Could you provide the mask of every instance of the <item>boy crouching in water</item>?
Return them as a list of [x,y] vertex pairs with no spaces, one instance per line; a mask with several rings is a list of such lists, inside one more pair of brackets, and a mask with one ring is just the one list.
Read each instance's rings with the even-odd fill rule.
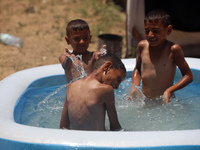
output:
[[67,87],[66,96],[64,105],[60,124],[60,128],[63,128],[77,130],[105,131],[105,115],[107,110],[107,112],[110,124],[110,130],[115,131],[122,129],[120,123],[119,123],[115,105],[114,89],[118,89],[120,83],[125,79],[126,75],[126,70],[124,65],[120,59],[116,56],[112,54],[109,54],[102,56],[95,62],[93,70],[91,74],[84,78],[71,83]]

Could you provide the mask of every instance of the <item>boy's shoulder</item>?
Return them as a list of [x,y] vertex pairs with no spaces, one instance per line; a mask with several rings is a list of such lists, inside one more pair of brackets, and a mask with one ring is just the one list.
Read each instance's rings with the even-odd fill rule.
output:
[[75,88],[77,86],[80,86],[81,84],[82,88],[88,87],[87,88],[86,90],[92,92],[90,93],[95,93],[95,94],[100,96],[100,95],[102,96],[109,95],[114,93],[114,90],[112,86],[110,85],[99,82],[98,80],[92,77],[90,77],[90,75],[84,78],[79,80],[80,81],[75,81],[76,83],[76,85],[74,83]]
[[92,76],[94,75],[90,75],[86,77],[81,80],[85,83],[83,84],[87,84],[87,87],[93,88],[95,91],[101,91],[105,92],[106,90],[106,94],[108,92],[114,91],[113,87],[112,86],[108,84],[102,83],[97,79]]
[[138,50],[136,50],[138,54],[142,52],[143,50],[143,48],[144,50],[146,46],[147,48],[148,42],[147,40],[141,40],[138,44],[137,49]]
[[146,40],[141,40],[138,44],[139,47],[145,47],[148,43],[148,41]]
[[171,42],[172,43],[169,43],[171,47],[172,50],[174,50],[178,48],[178,49],[182,47],[179,45],[179,44]]
[[182,50],[181,46],[178,44],[171,41],[168,41],[168,46],[169,46],[171,51],[174,52],[172,51]]

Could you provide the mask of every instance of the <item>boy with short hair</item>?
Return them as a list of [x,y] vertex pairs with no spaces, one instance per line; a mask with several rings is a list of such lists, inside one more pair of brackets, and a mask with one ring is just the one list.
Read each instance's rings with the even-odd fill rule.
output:
[[[137,56],[136,57],[136,65],[133,71],[132,76],[132,83],[137,86],[141,85],[140,84],[140,80],[142,80],[142,91],[147,99],[154,99],[159,98],[164,94],[163,103],[170,103],[170,98],[173,94],[173,92],[182,88],[189,84],[193,80],[193,76],[191,71],[186,61],[181,47],[177,44],[167,40],[167,36],[171,34],[172,30],[172,26],[170,23],[170,17],[165,11],[161,10],[154,10],[149,13],[145,18],[144,23],[144,27],[146,39],[139,42],[136,52]],[[182,74],[182,78],[175,84],[173,84],[176,71],[176,66],[178,66]]]
[[112,54],[106,54],[108,55],[101,56],[96,62],[94,66],[93,72],[91,74],[84,78],[71,83],[67,87],[66,96],[64,105],[60,124],[60,128],[63,128],[77,130],[86,130],[101,131],[105,131],[105,115],[107,110],[107,112],[110,124],[110,130],[114,131],[121,130],[121,126],[118,120],[115,104],[114,89],[118,89],[120,83],[125,79],[126,75],[126,70],[124,65],[118,57]]
[[[65,71],[65,75],[68,83],[73,79],[79,77],[80,73],[76,70],[76,66],[75,65],[70,58],[75,58],[75,56],[80,55],[82,55],[82,59],[83,67],[85,71],[86,74],[90,74],[92,72],[92,68],[94,64],[94,63],[98,58],[99,55],[103,53],[104,52],[94,51],[96,52],[91,52],[87,50],[91,41],[92,35],[90,35],[90,30],[88,24],[84,20],[78,19],[76,19],[69,22],[66,29],[66,34],[65,39],[68,45],[71,45],[73,49],[73,51],[71,54],[67,48],[65,49],[67,53],[62,54],[59,58],[60,63],[61,63],[63,68]],[[79,59],[75,59],[77,64],[80,66],[80,61]]]

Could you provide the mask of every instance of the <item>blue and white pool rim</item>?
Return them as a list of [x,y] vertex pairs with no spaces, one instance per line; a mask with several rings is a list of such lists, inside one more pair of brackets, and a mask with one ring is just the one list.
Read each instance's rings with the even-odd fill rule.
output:
[[[35,150],[44,149],[55,149],[59,150],[70,149],[162,149],[178,149],[182,150],[187,149],[200,149],[200,129],[190,130],[164,131],[127,131],[123,132],[99,131],[81,131],[69,130],[53,129],[36,127],[19,124],[14,121],[13,115],[16,102],[20,96],[29,85],[34,81],[40,78],[46,77],[48,76],[64,74],[64,72],[60,64],[56,64],[54,65],[50,65],[32,68],[17,72],[0,81],[0,150],[21,149]],[[196,58],[185,58],[191,68],[195,69],[200,70],[200,59]],[[126,67],[127,71],[132,71],[135,65],[135,58],[131,59],[122,59]]]

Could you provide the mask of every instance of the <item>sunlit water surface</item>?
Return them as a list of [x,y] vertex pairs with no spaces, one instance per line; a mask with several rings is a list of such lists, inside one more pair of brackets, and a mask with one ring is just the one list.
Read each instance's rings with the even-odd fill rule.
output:
[[[116,103],[116,107],[118,115],[119,120],[123,128],[128,131],[148,131],[171,130],[179,130],[196,129],[200,129],[200,71],[196,70],[192,70],[194,76],[194,80],[191,84],[175,93],[176,97],[177,98],[173,98],[171,103],[166,105],[161,105],[159,101],[157,102],[151,102],[147,105],[144,105],[144,100],[131,101],[127,101],[126,99],[129,92],[128,92],[131,86],[127,81],[131,82],[131,73],[133,73],[128,71],[126,81],[121,84],[118,90],[115,90]],[[33,82],[24,92],[18,100],[15,108],[14,117],[16,122],[22,124],[39,127],[50,128],[59,128],[60,120],[65,97],[66,87],[67,86],[65,76],[63,75],[58,75],[39,79]],[[180,72],[181,71],[177,70],[175,81],[176,82],[182,77]],[[106,127],[109,131],[109,122],[106,116]]]

